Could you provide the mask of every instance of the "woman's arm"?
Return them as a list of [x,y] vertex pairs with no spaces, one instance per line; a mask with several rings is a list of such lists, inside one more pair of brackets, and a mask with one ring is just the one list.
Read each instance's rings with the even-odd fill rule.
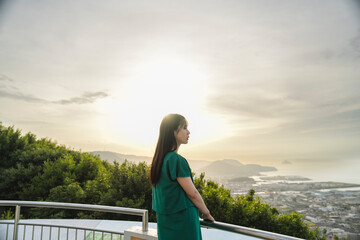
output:
[[201,196],[195,187],[190,177],[178,177],[177,180],[180,185],[184,190],[188,197],[200,211],[204,216],[204,220],[208,220],[213,222],[215,221],[213,217],[212,217]]

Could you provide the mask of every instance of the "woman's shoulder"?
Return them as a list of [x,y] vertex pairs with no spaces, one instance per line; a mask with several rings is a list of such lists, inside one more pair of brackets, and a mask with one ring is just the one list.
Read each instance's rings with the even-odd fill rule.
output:
[[177,159],[186,160],[186,159],[176,152],[174,151],[167,153],[165,157],[165,159]]
[[179,154],[178,154],[174,151],[170,151],[172,152],[168,152],[165,156],[165,159],[176,158],[178,158]]
[[164,165],[166,169],[170,169],[170,173],[172,177],[172,179],[174,179],[180,175],[177,174],[179,174],[184,177],[186,177],[190,174],[189,173],[191,174],[191,169],[186,159],[176,152],[168,152],[164,160]]

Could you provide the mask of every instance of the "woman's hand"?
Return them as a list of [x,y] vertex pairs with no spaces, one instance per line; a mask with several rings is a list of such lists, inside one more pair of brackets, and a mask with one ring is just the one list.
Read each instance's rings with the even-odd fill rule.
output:
[[203,214],[203,220],[206,221],[214,222],[215,220],[211,215],[209,211],[207,214]]

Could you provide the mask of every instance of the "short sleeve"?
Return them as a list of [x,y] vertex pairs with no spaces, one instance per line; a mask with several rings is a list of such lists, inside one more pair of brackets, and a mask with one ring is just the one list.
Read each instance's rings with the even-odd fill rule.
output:
[[168,170],[169,176],[172,181],[174,181],[179,177],[191,177],[191,171],[186,159],[177,154],[173,154],[169,160],[168,163]]

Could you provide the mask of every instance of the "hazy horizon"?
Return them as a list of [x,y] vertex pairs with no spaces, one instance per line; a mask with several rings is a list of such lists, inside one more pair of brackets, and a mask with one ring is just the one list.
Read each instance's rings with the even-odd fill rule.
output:
[[47,137],[72,148],[84,151],[108,151],[145,156],[153,156],[160,123],[165,114],[177,112],[189,119],[190,143],[181,147],[180,152],[189,159],[196,160],[235,159],[247,164],[278,165],[285,161],[306,166],[311,163],[318,169],[327,164],[338,166],[360,162],[360,42],[360,5],[356,0],[334,1],[281,1],[277,0],[231,1],[113,1],[100,2],[92,0],[68,1],[15,0],[0,2],[0,121],[6,126],[14,125],[25,133],[30,131],[40,137]]
[[[259,172],[265,176],[299,176],[308,178],[316,182],[328,182],[328,181],[349,183],[360,184],[360,176],[358,173],[358,169],[360,169],[360,161],[342,161],[340,165],[335,162],[329,162],[325,164],[320,161],[316,162],[310,161],[301,161],[293,162],[286,160],[282,161],[284,162],[278,163],[263,164],[262,166],[274,167],[278,170],[274,171]],[[107,160],[111,162],[116,159],[112,154],[113,153],[128,156],[126,159],[135,163],[144,161],[150,164],[152,156],[145,156],[129,155],[125,153],[108,152],[106,151],[104,156],[104,154],[100,154],[100,156],[103,160]],[[202,171],[203,168],[216,161],[230,160],[228,159],[219,159],[215,160],[199,159],[188,159],[192,171],[199,175]],[[235,160],[245,165],[249,164],[238,159],[229,159],[231,160]],[[257,162],[250,162],[250,164],[260,164]],[[94,151],[98,153],[104,151]],[[105,154],[111,153],[110,155]],[[145,160],[144,158],[149,158]]]

